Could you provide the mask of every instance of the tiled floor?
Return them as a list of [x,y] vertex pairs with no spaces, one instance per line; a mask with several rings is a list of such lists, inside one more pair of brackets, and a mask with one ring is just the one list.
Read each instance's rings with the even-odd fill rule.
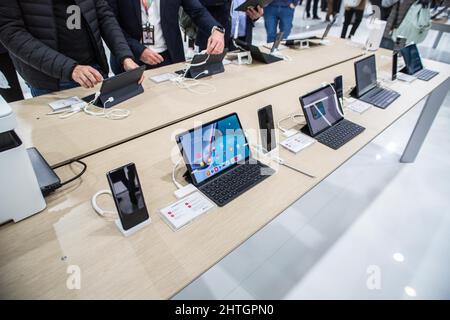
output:
[[[415,163],[411,164],[399,164],[399,158],[422,107],[421,103],[310,192],[300,199],[277,218],[173,298],[178,299],[380,299],[444,298],[450,299],[450,139],[450,93],[442,107]],[[448,35],[444,35],[438,50],[430,50],[436,33],[430,32],[428,38],[420,47],[423,56],[449,62],[450,41]],[[262,20],[255,30],[255,39],[264,41],[265,33]],[[340,28],[335,27],[332,34],[339,34]],[[297,24],[295,30],[302,30]]]

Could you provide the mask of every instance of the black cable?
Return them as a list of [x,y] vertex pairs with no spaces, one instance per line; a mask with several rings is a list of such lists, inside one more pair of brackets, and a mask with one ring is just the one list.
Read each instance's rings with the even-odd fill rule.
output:
[[64,166],[73,164],[74,163],[78,163],[82,165],[83,167],[82,171],[80,173],[66,181],[62,182],[59,186],[59,188],[78,179],[85,173],[87,169],[87,164],[80,160],[73,160],[68,163],[54,167],[54,169],[56,169]]

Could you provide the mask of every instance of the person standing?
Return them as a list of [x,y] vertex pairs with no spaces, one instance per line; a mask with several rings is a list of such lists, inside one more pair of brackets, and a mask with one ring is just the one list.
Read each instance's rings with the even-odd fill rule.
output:
[[284,39],[288,38],[292,28],[295,9],[298,3],[298,0],[273,0],[268,6],[264,8],[264,14],[265,26],[267,34],[267,44],[275,41],[278,28],[279,26],[279,31],[284,33],[283,37]]
[[[173,0],[169,2],[165,0],[131,0],[127,1],[113,0],[108,1],[121,27],[127,41],[133,53],[135,60],[151,69],[174,63],[185,61],[183,43],[179,25],[179,11],[181,6],[187,14],[205,34],[209,34],[206,45],[208,53],[215,54],[222,53],[224,48],[224,35],[219,24],[198,0]],[[123,72],[119,59],[112,53],[110,61],[112,70],[116,74]]]
[[24,99],[24,98],[17,75],[15,68],[7,50],[0,44],[0,71],[2,75],[0,75],[0,94],[8,103]]
[[312,13],[312,19],[315,20],[320,20],[319,16],[318,15],[318,8],[319,0],[307,0],[306,2],[306,6],[305,10],[306,12],[307,18],[311,18],[311,2],[313,2]]
[[353,7],[346,7],[345,10],[344,22],[341,34],[341,38],[342,38],[346,39],[347,35],[348,28],[352,22],[354,16],[355,18],[350,31],[349,37],[352,37],[354,35],[362,20],[364,11],[367,4],[367,0],[360,0],[359,4],[357,6]]
[[9,51],[19,74],[25,79],[34,97],[52,92],[80,86],[91,89],[108,75],[109,69],[103,44],[102,39],[119,60],[124,70],[131,70],[139,67],[132,59],[133,55],[114,16],[106,0],[36,0],[32,2],[28,0],[9,0],[0,2],[0,41]]

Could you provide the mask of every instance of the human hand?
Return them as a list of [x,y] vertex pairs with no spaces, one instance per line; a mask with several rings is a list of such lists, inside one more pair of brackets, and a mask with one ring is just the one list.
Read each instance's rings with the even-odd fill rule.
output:
[[[139,68],[139,64],[138,66],[131,58],[127,58],[123,60],[123,67],[125,71],[128,71],[133,70],[137,68]],[[143,73],[139,81],[138,80],[138,84],[142,84],[144,80],[144,75]]]
[[214,30],[208,40],[207,49],[207,53],[210,54],[220,54],[223,52],[224,48],[224,34],[218,30]]
[[151,65],[156,65],[161,63],[165,60],[164,59],[161,55],[150,49],[146,48],[141,55],[140,60],[145,63]]
[[72,72],[72,79],[83,87],[86,88],[92,88],[99,83],[103,81],[103,76],[94,68],[90,66],[86,65],[77,65]]
[[258,20],[262,15],[263,17],[264,11],[262,7],[258,5],[256,8],[251,7],[247,9],[247,11],[246,12],[249,18],[254,21]]

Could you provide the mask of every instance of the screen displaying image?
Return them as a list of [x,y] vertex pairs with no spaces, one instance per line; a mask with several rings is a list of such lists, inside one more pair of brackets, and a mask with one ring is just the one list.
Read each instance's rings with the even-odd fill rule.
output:
[[375,56],[373,55],[369,57],[356,63],[356,74],[358,93],[359,97],[375,87],[377,83],[376,64]]
[[417,46],[414,44],[408,46],[401,49],[401,53],[404,59],[407,69],[407,73],[411,75],[423,69],[423,68],[419,52]]
[[225,170],[240,161],[244,160],[249,157],[250,151],[243,131],[241,127],[237,116],[234,114],[230,116],[188,132],[178,138],[182,146],[185,159],[191,167],[192,173],[197,183],[199,183]]
[[311,135],[314,135],[333,125],[343,118],[338,111],[339,107],[335,92],[331,86],[327,86],[321,89],[303,97],[302,100],[303,107],[307,117]]

